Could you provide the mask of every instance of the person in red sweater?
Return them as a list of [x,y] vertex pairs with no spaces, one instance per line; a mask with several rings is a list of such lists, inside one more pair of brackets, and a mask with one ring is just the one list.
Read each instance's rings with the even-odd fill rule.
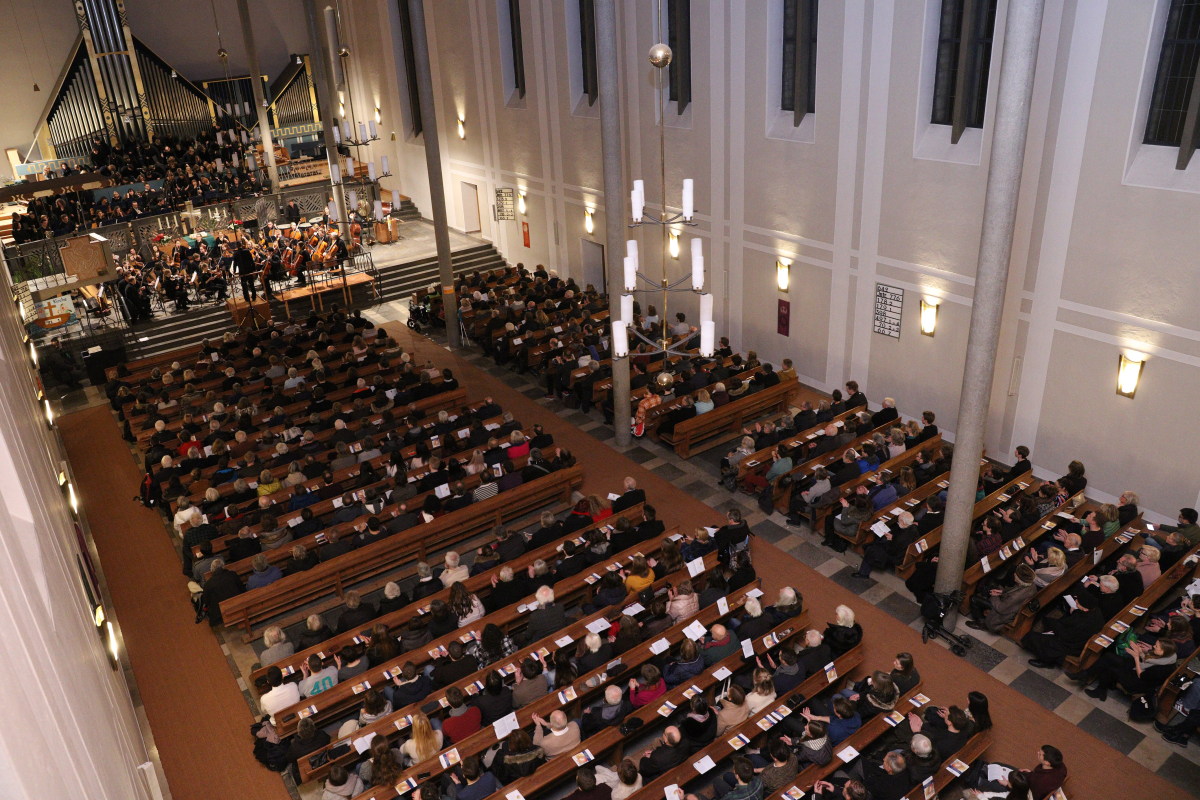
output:
[[481,712],[479,708],[466,705],[466,697],[463,691],[457,687],[453,686],[447,690],[446,697],[449,703],[448,715],[442,720],[442,733],[449,740],[446,744],[461,742],[466,737],[481,729]]
[[656,700],[666,692],[666,685],[658,668],[652,664],[644,664],[641,668],[641,680],[633,679],[629,680],[630,694],[630,702],[634,708],[646,705]]

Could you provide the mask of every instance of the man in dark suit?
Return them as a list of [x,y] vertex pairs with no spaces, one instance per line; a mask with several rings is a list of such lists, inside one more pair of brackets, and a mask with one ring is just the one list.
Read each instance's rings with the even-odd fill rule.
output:
[[541,527],[534,532],[526,545],[529,550],[537,549],[553,542],[565,535],[562,526],[550,512],[544,512],[540,519]]
[[531,613],[526,629],[521,637],[522,642],[526,644],[537,641],[548,636],[564,627],[567,623],[566,613],[562,605],[555,602],[554,590],[548,586],[543,586],[537,590],[536,599],[539,607]]
[[563,559],[556,564],[554,571],[556,581],[560,581],[583,571],[587,567],[586,553],[578,548],[574,541],[567,541],[563,547]]
[[471,504],[473,500],[473,496],[468,492],[461,481],[456,481],[452,488],[452,496],[446,499],[443,505],[444,510],[449,512],[463,508]]
[[[639,763],[639,771],[645,784],[649,783],[667,771],[684,762],[691,753],[690,745],[683,741],[679,728],[675,726],[668,726],[664,732],[661,743],[654,749],[645,751]],[[750,773],[753,779],[753,767],[751,766]]]
[[871,416],[871,425],[872,429],[876,429],[883,425],[895,421],[900,417],[895,407],[895,402],[893,398],[885,397],[882,402],[882,408]]
[[1032,632],[1023,636],[1020,645],[1033,654],[1030,665],[1041,669],[1058,667],[1067,656],[1079,654],[1090,638],[1100,631],[1106,621],[1099,609],[1087,607],[1087,603],[1095,604],[1088,592],[1079,591],[1072,597],[1076,605],[1060,618],[1046,618],[1044,632]]
[[921,431],[917,438],[917,444],[921,443],[930,439],[937,435],[939,431],[937,427],[934,423],[936,417],[934,412],[925,410],[922,414],[922,422],[923,426]]
[[346,592],[344,600],[345,609],[339,618],[335,631],[339,634],[365,627],[376,615],[375,607],[370,602],[363,602],[357,591],[351,590]]
[[648,504],[643,505],[643,521],[635,527],[635,542],[644,541],[665,532],[665,523],[656,519],[656,509],[652,506]]
[[[204,584],[203,601],[207,610],[210,625],[214,627],[223,623],[220,604],[223,600],[239,595],[245,591],[244,586],[239,576],[231,570],[225,569],[225,562],[218,558],[213,561],[211,565],[212,574]],[[197,622],[201,618],[198,614]]]
[[631,477],[626,477],[623,482],[624,488],[623,494],[618,498],[612,501],[612,510],[614,514],[629,508],[639,503],[645,503],[645,491],[637,488],[637,484],[635,479]]
[[867,400],[864,394],[859,391],[859,386],[856,381],[852,380],[845,383],[846,393],[845,408],[848,410],[861,406],[865,408],[867,405]]

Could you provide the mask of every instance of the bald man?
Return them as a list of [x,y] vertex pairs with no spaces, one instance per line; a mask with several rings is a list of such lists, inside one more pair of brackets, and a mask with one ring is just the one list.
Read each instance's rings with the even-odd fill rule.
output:
[[559,709],[551,713],[549,721],[537,714],[533,715],[535,730],[533,740],[534,744],[540,746],[545,750],[547,759],[551,759],[555,757],[571,751],[581,743],[581,735],[579,725],[573,721],[569,721],[565,713]]

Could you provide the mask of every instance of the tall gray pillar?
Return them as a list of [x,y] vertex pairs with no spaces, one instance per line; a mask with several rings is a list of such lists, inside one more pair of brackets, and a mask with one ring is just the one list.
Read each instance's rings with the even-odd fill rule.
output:
[[432,214],[449,345],[452,350],[461,348],[461,334],[457,319],[457,306],[454,293],[451,253],[434,95],[423,4],[423,0],[408,0],[409,4],[421,121],[426,155]]
[[[314,84],[317,90],[318,107],[322,122],[323,141],[326,148],[331,177],[333,173],[333,165],[339,163],[336,141],[333,134],[333,127],[337,124],[334,114],[334,96],[328,89],[329,84],[325,73],[327,56],[322,46],[315,4],[315,0],[303,0],[309,36],[311,56],[309,60],[314,74]],[[345,200],[345,194],[340,187],[332,187],[332,194],[341,221],[339,225],[343,238],[349,243],[350,229]]]
[[271,189],[272,192],[279,192],[279,179],[270,126],[268,110],[264,105],[264,96],[261,82],[257,52],[247,0],[238,0],[237,4],[253,91],[254,103],[258,114],[259,126]]
[[[600,101],[603,166],[603,182],[606,222],[607,287],[610,301],[610,321],[615,321],[619,315],[624,284],[625,222],[618,71],[615,0],[598,0],[594,3],[597,47],[598,86]],[[612,360],[612,387],[616,441],[619,446],[626,446],[632,443],[631,423],[629,358]]]
[[1006,289],[1043,11],[1045,0],[1011,0],[1006,23],[977,270],[946,511],[935,588],[938,593],[956,592],[961,586],[973,512]]

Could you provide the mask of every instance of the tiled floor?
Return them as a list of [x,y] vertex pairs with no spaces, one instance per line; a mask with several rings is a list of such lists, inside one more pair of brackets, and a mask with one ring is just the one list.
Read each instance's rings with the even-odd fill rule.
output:
[[[821,537],[806,527],[788,527],[781,514],[764,515],[753,496],[728,491],[718,483],[720,457],[737,445],[732,443],[704,451],[685,461],[647,437],[625,448],[615,446],[615,436],[595,409],[589,415],[564,407],[559,400],[545,400],[539,387],[536,400],[593,435],[606,431],[609,444],[719,511],[737,506],[756,533],[914,629],[923,627],[918,606],[899,578],[890,572],[873,572],[869,580],[851,577],[860,560],[854,552],[840,554],[821,546]],[[1115,691],[1103,704],[1085,695],[1082,686],[1066,678],[1059,670],[1039,670],[1028,667],[1029,656],[1010,640],[967,628],[960,619],[954,632],[973,641],[964,659],[1045,707],[1200,798],[1200,747],[1182,748],[1166,743],[1150,724],[1133,723],[1127,720],[1128,698]],[[537,388],[536,376],[518,376],[508,371],[518,388]],[[480,367],[492,364],[481,352],[466,357]]]

